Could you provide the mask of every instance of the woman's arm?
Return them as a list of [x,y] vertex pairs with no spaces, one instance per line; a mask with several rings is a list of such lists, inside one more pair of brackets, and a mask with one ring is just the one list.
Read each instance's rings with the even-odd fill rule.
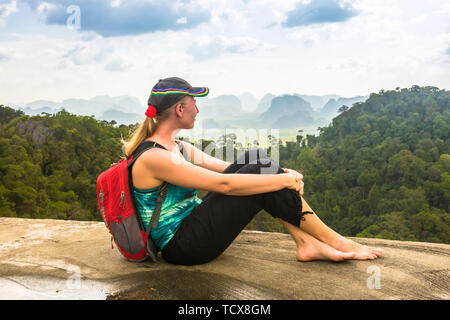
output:
[[[189,143],[184,141],[180,141],[187,152],[192,163],[206,169],[216,172],[222,173],[231,163],[220,160],[205,153],[196,147]],[[282,168],[286,173],[288,172],[296,176],[297,180],[303,180],[303,175],[292,169]],[[303,189],[304,185],[303,181],[301,181],[299,190],[297,190],[302,197],[303,195]]]
[[151,175],[154,178],[187,188],[199,189],[231,195],[250,195],[280,190],[284,188],[292,189],[299,191],[301,186],[301,182],[295,174],[289,172],[281,174],[226,174],[215,172],[193,164],[165,150],[154,148],[144,153],[140,158],[145,169],[142,173]]
[[179,141],[183,146],[188,154],[191,163],[212,171],[222,173],[231,163],[219,159],[209,155],[191,144],[187,142],[183,141]]

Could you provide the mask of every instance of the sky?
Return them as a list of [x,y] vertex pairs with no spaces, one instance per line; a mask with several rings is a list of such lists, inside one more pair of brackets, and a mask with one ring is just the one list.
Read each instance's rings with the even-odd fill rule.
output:
[[11,105],[40,100],[60,101],[71,98],[89,99],[96,96],[106,95],[115,96],[130,95],[146,102],[151,89],[159,79],[176,76],[186,79],[192,86],[209,86],[211,97],[249,92],[259,98],[268,93],[277,95],[298,93],[315,95],[336,94],[345,97],[356,96],[413,85],[434,86],[444,89],[450,89],[450,1],[445,0],[171,0],[0,0],[0,104]]

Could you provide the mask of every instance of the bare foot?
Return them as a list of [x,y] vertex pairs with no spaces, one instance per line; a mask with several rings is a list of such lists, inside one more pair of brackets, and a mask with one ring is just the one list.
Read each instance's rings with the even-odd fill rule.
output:
[[351,252],[355,253],[354,259],[361,260],[375,259],[382,255],[382,249],[369,247],[358,243],[350,239],[349,239],[343,237],[338,241],[337,245],[333,246],[334,248],[343,252]]
[[307,233],[303,232],[300,241],[297,242],[297,260],[303,262],[317,260],[321,260],[342,261],[348,259],[355,259],[356,252],[342,252],[337,250],[313,237]]

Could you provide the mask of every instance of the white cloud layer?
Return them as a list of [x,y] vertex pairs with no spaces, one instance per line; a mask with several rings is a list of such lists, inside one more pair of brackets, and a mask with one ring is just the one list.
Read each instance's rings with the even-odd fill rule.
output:
[[[194,85],[210,86],[212,96],[250,92],[261,98],[266,93],[338,94],[343,96],[364,95],[384,89],[411,86],[415,84],[450,88],[450,2],[443,0],[420,1],[416,0],[353,0],[341,1],[335,0],[287,1],[269,0],[230,1],[214,0],[168,1],[141,0],[137,1],[100,0],[94,1],[0,1],[0,91],[1,103],[17,103],[41,99],[60,101],[67,98],[89,98],[99,95],[133,95],[145,102],[150,88],[158,79],[168,76],[181,76]],[[81,30],[69,29],[64,23],[69,16],[64,9],[68,3],[81,5]],[[170,22],[154,19],[155,12],[169,12]],[[96,23],[89,20],[101,8],[109,8]],[[58,13],[51,16],[52,6],[59,6]],[[196,8],[201,8],[201,15],[194,14]],[[148,15],[145,10],[156,10]]]

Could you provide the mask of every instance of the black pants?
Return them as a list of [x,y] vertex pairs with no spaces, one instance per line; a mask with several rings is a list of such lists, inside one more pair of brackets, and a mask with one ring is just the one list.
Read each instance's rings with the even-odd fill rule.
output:
[[[253,218],[259,212],[264,209],[275,218],[280,218],[285,221],[299,227],[303,215],[311,212],[302,212],[302,204],[300,195],[294,190],[286,188],[278,191],[245,196],[236,196],[210,192],[202,198],[202,203],[195,207],[189,216],[184,219],[175,235],[162,250],[162,256],[169,263],[185,265],[192,265],[206,263],[218,257],[232,242]],[[246,152],[227,168],[223,173],[246,173],[250,174],[283,173],[282,169],[261,149],[253,149]]]

